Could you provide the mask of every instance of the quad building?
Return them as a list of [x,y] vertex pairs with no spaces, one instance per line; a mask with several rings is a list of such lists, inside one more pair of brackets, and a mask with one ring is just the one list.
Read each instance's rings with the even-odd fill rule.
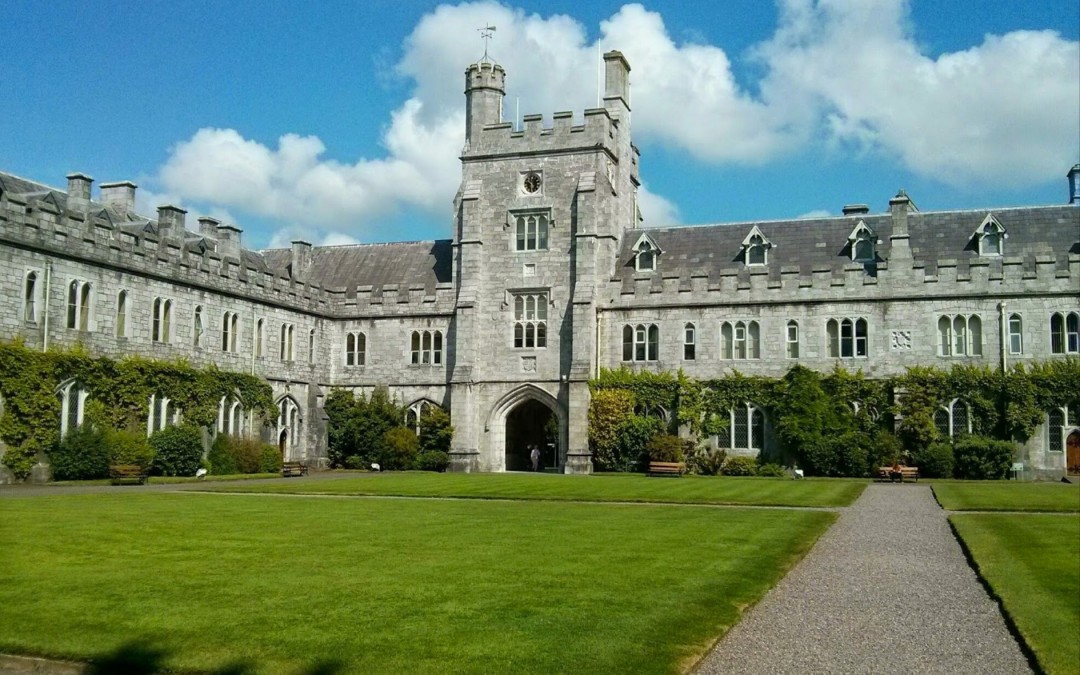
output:
[[[1080,164],[1068,172],[1068,204],[923,213],[903,191],[888,200],[887,211],[851,204],[830,218],[645,228],[637,206],[641,157],[631,138],[630,65],[619,51],[606,53],[603,107],[551,115],[526,115],[520,128],[502,118],[505,70],[488,59],[469,66],[465,74],[466,124],[460,188],[452,198],[454,230],[447,240],[324,247],[296,240],[290,249],[255,251],[243,247],[240,228],[164,204],[152,218],[135,212],[135,183],[94,183],[87,175],[73,173],[64,191],[0,172],[0,339],[20,338],[34,347],[83,345],[95,354],[171,359],[257,374],[272,385],[281,412],[273,436],[287,459],[319,465],[327,457],[323,397],[333,386],[366,392],[382,384],[416,416],[429,404],[448,410],[455,428],[451,468],[463,471],[504,471],[526,466],[529,445],[557,437],[542,460],[549,469],[580,473],[592,470],[587,440],[588,381],[602,368],[676,370],[704,379],[733,372],[780,377],[796,362],[825,372],[838,363],[872,377],[900,374],[907,366],[970,363],[1003,366],[1080,354]],[[1080,410],[1054,409],[1026,449],[1033,469],[1062,472],[1074,443],[1080,464]],[[767,413],[749,403],[733,411],[728,435],[714,441],[734,452],[757,454],[773,443]],[[236,401],[220,401],[219,433],[253,433],[257,425]],[[64,424],[78,424],[88,392],[71,381],[60,390]],[[938,411],[943,430],[962,430],[967,411],[956,401]],[[168,401],[156,401],[147,426],[169,423]]]

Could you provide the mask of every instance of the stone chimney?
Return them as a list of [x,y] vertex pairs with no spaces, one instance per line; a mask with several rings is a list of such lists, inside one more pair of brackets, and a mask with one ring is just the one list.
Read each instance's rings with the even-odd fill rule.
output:
[[902,188],[889,202],[892,225],[892,231],[890,237],[890,263],[898,263],[910,265],[912,258],[910,247],[910,239],[908,227],[908,216],[909,212],[918,210]]
[[158,207],[158,232],[159,238],[172,237],[177,238],[181,238],[184,236],[186,211],[174,205],[164,205]]
[[134,212],[135,197],[137,185],[129,180],[120,182],[101,184],[100,188],[101,200],[103,204],[111,208],[117,213],[124,216]]
[[1070,170],[1067,175],[1069,186],[1069,204],[1074,205],[1080,205],[1080,164],[1075,164]]
[[312,257],[312,245],[308,242],[301,240],[295,240],[291,242],[291,278],[301,280],[305,278],[307,271],[310,266]]
[[86,212],[89,207],[91,196],[91,187],[93,182],[92,178],[84,174],[78,172],[70,174],[66,177],[68,182],[67,195],[67,204],[69,209],[75,211]]
[[866,204],[850,204],[843,206],[842,211],[843,215],[847,216],[856,215],[864,215],[869,213],[869,206]]
[[618,112],[620,108],[630,111],[630,86],[629,79],[630,65],[622,53],[618,51],[610,51],[603,55],[605,67],[605,83],[604,106],[611,111]]
[[201,236],[211,238],[215,240],[218,238],[217,227],[221,224],[219,220],[208,216],[202,216],[197,219],[199,226],[198,231]]
[[220,224],[216,227],[218,243],[218,252],[223,257],[231,257],[239,259],[242,248],[241,239],[242,230],[234,225]]

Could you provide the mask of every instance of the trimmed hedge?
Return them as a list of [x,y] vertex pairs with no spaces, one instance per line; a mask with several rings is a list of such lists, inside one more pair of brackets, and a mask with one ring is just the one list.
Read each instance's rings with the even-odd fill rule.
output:
[[169,427],[155,432],[150,438],[150,444],[156,452],[152,467],[152,474],[165,476],[193,476],[200,466],[203,454],[201,432],[193,426],[183,425]]

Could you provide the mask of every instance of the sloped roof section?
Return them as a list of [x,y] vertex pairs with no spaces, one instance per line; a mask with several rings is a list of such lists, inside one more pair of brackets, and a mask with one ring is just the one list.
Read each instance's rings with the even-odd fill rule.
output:
[[[339,288],[354,289],[359,286],[370,286],[374,289],[393,284],[403,288],[422,286],[433,290],[437,284],[451,282],[452,249],[450,240],[427,241],[321,247],[313,247],[311,264],[307,272],[307,280],[318,284],[325,288]],[[273,270],[284,270],[291,263],[291,251],[287,249],[273,249],[261,252],[267,264]]]

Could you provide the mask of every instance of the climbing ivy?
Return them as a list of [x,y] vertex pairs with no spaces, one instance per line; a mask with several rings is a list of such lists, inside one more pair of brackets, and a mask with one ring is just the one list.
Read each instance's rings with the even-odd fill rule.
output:
[[80,346],[43,352],[30,349],[18,340],[0,343],[0,394],[4,402],[4,412],[0,419],[0,438],[8,447],[2,461],[20,480],[28,476],[39,452],[47,451],[58,442],[61,405],[55,390],[63,383],[73,379],[83,384],[90,393],[83,418],[93,424],[116,429],[145,429],[151,395],[165,396],[183,413],[186,422],[208,428],[216,422],[220,398],[233,395],[247,408],[266,418],[272,417],[274,408],[272,390],[268,384],[249,374],[222,371],[213,366],[197,368],[184,361],[156,361],[134,356],[118,360],[92,356]]

